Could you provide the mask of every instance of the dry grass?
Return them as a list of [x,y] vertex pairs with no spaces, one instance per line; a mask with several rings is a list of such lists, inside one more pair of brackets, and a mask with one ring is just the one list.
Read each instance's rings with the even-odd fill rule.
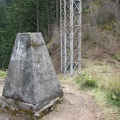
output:
[[[83,23],[82,27],[83,37],[82,35],[83,40],[82,45],[82,49],[83,57],[85,57],[93,59],[97,59],[102,60],[108,58],[109,55],[116,58],[119,62],[120,44],[120,39],[119,41],[120,35],[120,24],[118,20],[119,20],[120,18],[120,12],[117,12],[116,10],[118,6],[117,3],[109,0],[98,0],[96,1],[92,0],[90,1],[85,1],[83,5],[84,9],[83,10]],[[119,16],[119,19],[118,18]],[[87,51],[89,52],[86,52]]]
[[111,92],[111,91],[116,90],[119,94],[120,90],[120,69],[119,69],[115,67],[119,64],[115,61],[109,60],[109,61],[112,61],[108,63],[108,60],[106,61],[101,62],[99,61],[94,61],[86,59],[84,59],[82,60],[82,64],[84,67],[82,70],[82,74],[83,75],[72,78],[71,78],[69,74],[64,76],[63,74],[58,75],[58,77],[61,81],[62,82],[76,82],[81,89],[86,90],[86,91],[89,95],[93,96],[96,101],[96,102],[103,112],[103,117],[104,115],[105,120],[120,120],[120,100],[116,97],[118,97],[117,95]]
[[[82,63],[84,64],[84,69],[83,67],[82,72],[87,74],[87,75],[91,76],[92,80],[94,80],[97,85],[97,87],[92,87],[92,89],[87,88],[88,90],[87,89],[88,94],[92,95],[95,99],[97,103],[103,111],[105,118],[105,120],[120,120],[120,69],[116,69],[115,61],[114,64],[109,64],[108,62],[104,61],[102,62],[98,61],[94,61],[86,59],[84,59]],[[82,77],[78,79],[77,83],[81,85],[81,78],[84,79],[82,78],[88,79],[84,77]]]

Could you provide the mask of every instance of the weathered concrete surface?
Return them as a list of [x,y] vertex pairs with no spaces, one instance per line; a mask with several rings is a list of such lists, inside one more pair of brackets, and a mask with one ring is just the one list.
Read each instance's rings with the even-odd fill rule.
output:
[[58,80],[52,63],[44,41],[41,33],[18,33],[17,37],[16,38],[14,47],[9,66],[8,72],[3,91],[2,98],[2,102],[3,102],[9,106],[11,105],[15,107],[18,107],[18,101],[19,103],[24,103],[31,106],[24,107],[24,104],[20,105],[24,110],[25,109],[35,112],[37,111],[46,105],[51,101],[61,96],[62,95],[62,91]]

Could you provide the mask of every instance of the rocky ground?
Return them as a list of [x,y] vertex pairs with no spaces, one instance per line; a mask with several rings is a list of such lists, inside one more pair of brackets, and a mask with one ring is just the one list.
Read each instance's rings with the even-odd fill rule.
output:
[[[77,86],[73,83],[69,82],[61,81],[62,88],[64,92],[63,102],[60,104],[52,111],[48,114],[46,115],[42,118],[36,119],[24,114],[19,114],[15,113],[15,114],[9,112],[1,109],[0,112],[0,120],[104,120],[101,110],[99,109],[94,100],[92,97],[87,95],[84,91],[78,90]],[[0,94],[2,94],[3,85],[4,83],[4,79],[0,79]]]

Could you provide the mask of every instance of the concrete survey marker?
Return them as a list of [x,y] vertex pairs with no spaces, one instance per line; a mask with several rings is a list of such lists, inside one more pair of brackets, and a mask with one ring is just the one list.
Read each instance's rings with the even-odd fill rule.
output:
[[41,33],[18,33],[16,38],[15,43],[8,70],[8,72],[5,83],[2,96],[1,98],[2,104],[5,104],[6,106],[13,107],[20,109],[28,110],[35,113],[35,112],[40,111],[45,109],[56,102],[62,95],[63,93],[58,80],[52,63],[43,38]]

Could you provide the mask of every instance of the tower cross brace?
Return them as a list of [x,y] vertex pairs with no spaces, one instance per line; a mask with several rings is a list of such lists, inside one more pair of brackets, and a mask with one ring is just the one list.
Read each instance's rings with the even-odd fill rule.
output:
[[72,76],[74,75],[74,71],[78,69],[79,72],[81,72],[81,35],[82,37],[81,33],[82,15],[82,0],[60,0],[60,27],[61,45],[61,71],[65,73],[70,72],[71,77]]

